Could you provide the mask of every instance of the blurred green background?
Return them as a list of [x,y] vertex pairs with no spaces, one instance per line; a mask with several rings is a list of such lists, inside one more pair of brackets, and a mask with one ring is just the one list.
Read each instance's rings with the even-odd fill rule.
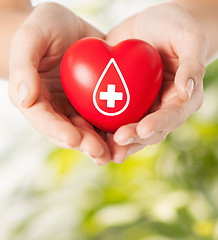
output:
[[[110,240],[114,239],[129,240],[218,240],[218,94],[218,60],[207,67],[204,81],[205,99],[203,107],[189,118],[184,125],[169,135],[163,143],[147,147],[142,151],[129,157],[121,166],[111,163],[105,167],[99,167],[95,165],[84,155],[77,151],[58,149],[46,144],[42,137],[32,142],[33,146],[29,148],[28,143],[29,130],[21,132],[22,140],[16,139],[11,147],[0,153],[0,173],[4,171],[5,165],[10,166],[11,174],[6,181],[7,188],[0,192],[0,196],[5,196],[0,199],[0,240]],[[77,6],[75,11],[89,18],[94,22],[100,19],[107,11],[106,1],[95,1],[97,5]],[[47,151],[43,150],[42,156],[34,160],[29,157],[24,161],[17,162],[12,169],[10,165],[14,156],[19,154],[19,148],[28,147],[34,155],[35,147],[43,144]],[[30,170],[29,174],[22,174],[22,180],[13,188],[8,187],[15,173],[26,166]],[[109,27],[113,12],[105,20],[105,29]],[[0,189],[5,184],[1,180]],[[122,4],[124,0],[116,2]]]

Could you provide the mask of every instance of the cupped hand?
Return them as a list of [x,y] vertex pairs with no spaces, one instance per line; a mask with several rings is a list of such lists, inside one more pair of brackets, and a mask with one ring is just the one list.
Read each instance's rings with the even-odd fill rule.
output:
[[9,71],[9,95],[12,102],[36,129],[47,136],[50,141],[56,145],[66,148],[77,148],[89,155],[102,165],[110,161],[111,157],[110,149],[104,140],[105,134],[101,132],[99,134],[95,131],[94,127],[79,115],[68,100],[62,88],[60,77],[60,62],[67,48],[75,41],[84,37],[93,37],[104,38],[103,34],[62,6],[52,3],[45,3],[37,6],[17,32],[12,40]]
[[150,110],[149,114],[147,115],[137,123],[126,125],[118,129],[112,138],[111,143],[111,148],[115,155],[119,156],[116,161],[122,163],[128,155],[132,154],[148,145],[155,144],[164,140],[168,133],[181,126],[190,115],[199,109],[203,101],[203,79],[205,71],[204,67],[205,65],[208,46],[206,37],[203,31],[196,21],[184,9],[173,3],[166,3],[151,7],[126,20],[122,23],[111,30],[107,36],[107,41],[113,45],[118,43],[123,40],[130,38],[136,38],[144,40],[156,48],[162,58],[164,71],[162,88],[156,101]]
[[203,99],[203,85],[202,81],[207,50],[207,41],[205,35],[192,17],[184,10],[175,4],[169,3],[152,7],[128,19],[110,31],[107,37],[108,43],[115,44],[127,38],[138,38],[147,41],[158,50],[162,58],[164,66],[164,79],[161,91],[157,100],[151,109],[150,114],[137,123],[127,125],[120,128],[114,135],[97,130],[77,113],[68,100],[62,89],[59,72],[61,59],[64,53],[71,43],[81,38],[89,36],[103,38],[101,33],[68,10],[53,3],[46,3],[38,6],[32,13],[16,34],[12,42],[10,62],[9,96],[14,104],[33,125],[37,129],[48,137],[52,143],[62,147],[77,148],[95,158],[98,164],[103,165],[112,160],[117,163],[123,162],[128,155],[132,154],[148,145],[162,141],[168,133],[179,126],[195,111],[201,106]]

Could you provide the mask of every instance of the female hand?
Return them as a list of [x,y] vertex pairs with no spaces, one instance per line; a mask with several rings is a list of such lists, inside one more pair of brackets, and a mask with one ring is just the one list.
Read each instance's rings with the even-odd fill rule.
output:
[[184,9],[173,3],[166,3],[151,7],[126,20],[122,23],[111,30],[107,36],[107,41],[113,45],[118,43],[123,40],[130,38],[136,38],[141,39],[149,43],[155,47],[161,56],[163,63],[164,71],[162,88],[158,97],[151,109],[149,114],[147,115],[137,123],[127,125],[123,126],[117,130],[113,137],[114,143],[111,147],[116,154],[120,156],[119,163],[123,162],[128,155],[132,154],[148,145],[157,143],[164,140],[168,133],[181,126],[190,115],[199,109],[203,101],[203,79],[205,71],[204,67],[205,65],[208,48],[207,39],[203,31],[195,20]]
[[104,38],[104,35],[84,21],[62,6],[52,3],[45,3],[37,6],[17,32],[12,42],[10,58],[9,81],[9,95],[12,102],[36,129],[46,135],[51,142],[61,147],[68,148],[77,148],[86,153],[97,160],[99,164],[104,164],[111,160],[111,155],[108,146],[105,142],[89,123],[79,115],[69,102],[62,88],[60,77],[60,62],[67,48],[75,41],[81,38],[90,36],[95,37]]

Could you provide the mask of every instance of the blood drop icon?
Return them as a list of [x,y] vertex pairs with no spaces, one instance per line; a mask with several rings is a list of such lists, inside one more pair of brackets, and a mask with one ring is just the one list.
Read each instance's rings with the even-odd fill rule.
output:
[[115,116],[120,114],[126,110],[129,104],[130,100],[130,95],[129,90],[123,75],[119,67],[114,58],[111,58],[110,60],[103,71],[97,83],[93,92],[93,103],[95,107],[98,111],[104,115],[109,116]]

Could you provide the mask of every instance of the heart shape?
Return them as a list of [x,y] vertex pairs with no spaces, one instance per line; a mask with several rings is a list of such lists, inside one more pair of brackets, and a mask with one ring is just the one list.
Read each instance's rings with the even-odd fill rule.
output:
[[160,56],[156,50],[150,45],[142,40],[134,39],[125,40],[117,45],[112,47],[102,40],[94,38],[84,38],[73,43],[67,50],[63,57],[61,64],[61,81],[65,92],[69,100],[76,110],[86,119],[95,126],[107,132],[114,132],[123,125],[136,122],[142,118],[148,111],[154,102],[157,96],[161,86],[163,74],[163,68]]

